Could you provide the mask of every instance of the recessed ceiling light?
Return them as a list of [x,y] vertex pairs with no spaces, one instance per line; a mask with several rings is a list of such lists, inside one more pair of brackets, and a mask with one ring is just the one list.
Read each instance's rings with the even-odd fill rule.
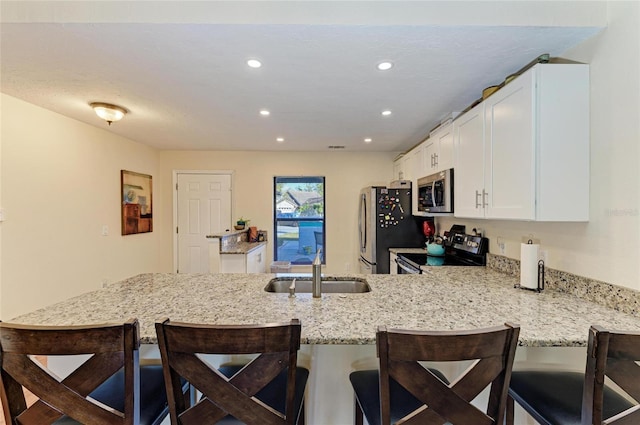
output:
[[280,143],[284,142],[284,138],[280,137],[279,137],[275,140]]
[[392,111],[391,113],[391,110],[385,110],[380,113],[384,116],[388,116],[391,115]]
[[393,67],[393,63],[386,61],[378,64],[377,67],[378,69],[383,71],[391,69]]
[[364,141],[366,143],[370,143],[372,142],[372,138],[365,138]]
[[259,68],[263,65],[262,64],[259,60],[253,59],[251,59],[247,61],[247,65],[252,68]]
[[259,111],[260,115],[265,116],[269,116],[270,114],[271,113],[267,110],[263,110],[265,109]]

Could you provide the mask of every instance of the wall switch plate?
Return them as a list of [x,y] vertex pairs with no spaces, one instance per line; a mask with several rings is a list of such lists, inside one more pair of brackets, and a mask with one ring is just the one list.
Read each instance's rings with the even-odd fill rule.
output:
[[107,225],[103,225],[102,228],[101,232],[102,236],[107,236],[109,233],[109,226]]
[[4,221],[5,219],[5,211],[4,209],[0,209],[0,222]]

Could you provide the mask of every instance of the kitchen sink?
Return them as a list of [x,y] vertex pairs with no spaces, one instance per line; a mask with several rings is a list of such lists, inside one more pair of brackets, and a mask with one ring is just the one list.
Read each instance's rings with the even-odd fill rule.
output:
[[[372,291],[366,280],[358,278],[339,278],[323,278],[322,283],[322,293],[366,293]],[[288,293],[294,277],[278,277],[271,280],[264,288],[265,292],[278,293]],[[296,277],[295,290],[296,293],[312,293],[312,281],[310,277]]]

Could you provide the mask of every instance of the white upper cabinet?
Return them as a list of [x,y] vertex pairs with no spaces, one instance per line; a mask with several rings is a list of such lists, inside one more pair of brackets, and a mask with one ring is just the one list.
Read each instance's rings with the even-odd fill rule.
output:
[[403,179],[404,179],[403,165],[402,161],[403,157],[396,159],[393,164],[393,176],[392,180]]
[[440,171],[453,167],[454,147],[453,126],[450,122],[443,125],[432,132],[427,140],[423,143],[424,147],[423,160],[423,174],[426,175],[434,174]]
[[484,104],[480,103],[463,115],[454,122],[454,139],[455,143],[454,170],[454,215],[458,217],[483,218],[485,214],[483,204],[487,193],[483,193],[484,187]]
[[423,145],[421,144],[408,152],[405,156],[408,157],[406,165],[410,172],[406,179],[411,180],[412,184],[412,213],[415,214],[417,213],[417,179],[422,177],[423,172],[422,168],[423,158]]
[[484,180],[486,217],[491,218],[518,219],[531,220],[535,219],[535,190],[534,111],[533,100],[535,88],[534,72],[527,72],[485,100],[485,153],[484,157],[486,174]]
[[537,64],[455,121],[455,182],[454,215],[458,217],[483,217],[497,219],[552,221],[588,221],[589,213],[589,67],[582,64]]

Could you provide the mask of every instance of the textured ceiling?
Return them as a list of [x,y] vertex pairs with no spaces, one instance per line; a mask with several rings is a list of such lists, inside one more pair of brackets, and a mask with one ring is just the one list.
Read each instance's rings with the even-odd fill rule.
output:
[[[343,145],[351,151],[404,151],[422,140],[450,112],[462,110],[481,96],[482,88],[503,82],[504,78],[545,52],[555,57],[597,33],[596,26],[377,25],[174,23],[84,23],[11,22],[1,24],[1,92],[160,149],[325,151],[329,145]],[[91,112],[88,102],[113,102],[131,111],[122,121],[108,127]],[[377,71],[375,64],[388,59],[396,65],[388,72]],[[259,58],[264,67],[255,70],[245,66],[248,58]],[[270,117],[261,117],[258,112],[263,108],[271,110]],[[384,108],[394,112],[388,118],[380,115]],[[285,137],[285,143],[276,143],[276,137]],[[363,138],[372,137],[373,143],[365,144]]]

